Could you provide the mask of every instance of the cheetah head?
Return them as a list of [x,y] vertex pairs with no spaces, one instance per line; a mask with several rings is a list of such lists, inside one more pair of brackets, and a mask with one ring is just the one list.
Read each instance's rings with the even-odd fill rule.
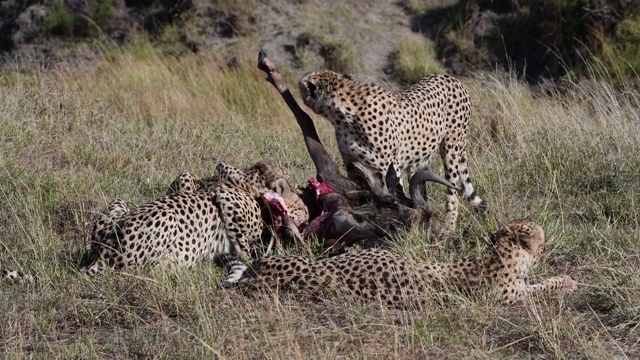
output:
[[307,74],[300,80],[298,85],[304,104],[314,111],[316,114],[325,115],[325,108],[332,100],[330,95],[337,90],[354,81],[351,76],[347,75],[339,74],[329,70],[320,70],[322,71],[312,72]]
[[491,241],[498,250],[502,249],[507,250],[510,254],[513,250],[522,251],[529,255],[534,265],[542,258],[545,248],[545,233],[541,226],[529,220],[515,220],[502,225],[499,230],[490,236]]
[[[309,213],[307,208],[301,197],[290,185],[290,178],[282,167],[268,162],[259,162],[248,168],[242,170],[223,162],[219,162],[216,167],[217,175],[221,181],[224,181],[248,192],[255,198],[260,199],[266,204],[276,204],[281,201],[285,204],[286,213],[290,220],[298,226],[303,226],[308,222]],[[276,203],[273,197],[268,197],[265,201],[264,194],[276,192],[278,196]]]
[[[308,214],[306,211],[300,212],[299,202],[300,198],[292,191],[285,192],[283,195],[273,191],[263,193],[260,199],[264,205],[268,208],[273,227],[279,240],[276,245],[283,240],[289,243],[300,245],[304,245],[304,240],[300,234],[307,226]],[[298,200],[292,202],[292,198]],[[305,211],[304,204],[302,204]]]
[[218,162],[216,168],[217,176],[222,180],[237,186],[250,189],[254,196],[258,197],[263,193],[267,191],[274,191],[282,193],[282,189],[289,186],[290,179],[282,167],[268,162],[260,162],[246,169],[239,169],[233,166],[223,162]]
[[287,218],[284,220],[290,220],[295,227],[301,231],[308,225],[309,217],[309,210],[302,197],[302,193],[297,189],[291,188],[287,182],[280,182],[275,190],[282,198],[282,202],[286,209]]
[[301,197],[290,184],[290,179],[283,168],[274,164],[266,162],[260,162],[245,170],[244,171],[244,181],[247,183],[261,196],[265,194],[278,194],[277,198],[269,195],[267,203],[278,207],[285,216],[297,227],[301,227],[306,226],[309,216],[308,210]]

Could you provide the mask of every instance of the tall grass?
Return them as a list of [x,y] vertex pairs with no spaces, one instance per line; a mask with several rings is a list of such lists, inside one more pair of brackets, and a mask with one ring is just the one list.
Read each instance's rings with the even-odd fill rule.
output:
[[[481,235],[510,219],[529,216],[546,228],[550,252],[533,279],[568,273],[582,283],[578,293],[552,300],[541,298],[510,308],[499,306],[490,291],[470,297],[454,296],[444,304],[435,303],[418,311],[389,311],[376,304],[361,305],[335,296],[313,303],[288,295],[267,292],[251,297],[216,290],[222,271],[205,262],[191,270],[155,271],[130,275],[108,274],[103,278],[87,279],[76,273],[73,266],[86,243],[84,225],[112,199],[119,196],[135,204],[159,196],[178,173],[185,169],[199,176],[211,175],[217,159],[243,166],[267,159],[286,166],[299,184],[315,173],[290,112],[254,65],[257,49],[248,49],[236,68],[227,67],[224,60],[211,54],[190,55],[180,58],[164,57],[144,43],[127,50],[110,50],[96,68],[70,71],[0,73],[0,265],[35,273],[42,281],[30,286],[0,284],[0,349],[3,358],[150,358],[419,358],[432,357],[481,358],[574,358],[637,357],[640,314],[639,174],[640,126],[637,93],[630,91],[622,96],[600,81],[570,85],[565,95],[540,95],[513,78],[487,73],[464,79],[475,103],[469,148],[473,178],[480,195],[488,200],[492,212],[487,221],[469,212],[464,204],[457,231],[437,244],[426,240],[422,229],[416,229],[391,248],[395,251],[429,260],[448,261],[483,249]],[[316,118],[319,133],[337,160],[336,144],[325,119]],[[430,196],[442,207],[444,190],[430,186]],[[288,82],[293,89],[296,78],[289,76]]]

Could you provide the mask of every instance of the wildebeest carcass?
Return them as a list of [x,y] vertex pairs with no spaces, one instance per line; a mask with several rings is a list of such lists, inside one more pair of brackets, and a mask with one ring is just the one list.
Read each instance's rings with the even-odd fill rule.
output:
[[436,222],[433,216],[433,208],[423,197],[419,188],[427,181],[436,182],[455,189],[455,186],[440,176],[426,170],[419,171],[411,178],[409,186],[410,198],[406,197],[394,168],[390,166],[382,181],[382,174],[373,174],[363,166],[355,165],[362,175],[358,180],[342,176],[338,166],[322,144],[312,120],[299,106],[284,82],[283,78],[262,49],[259,54],[258,67],[267,74],[267,80],[277,89],[293,113],[303,134],[306,147],[316,168],[316,178],[311,178],[307,186],[301,189],[301,196],[309,210],[310,218],[309,225],[303,230],[303,237],[307,238],[313,235],[324,241],[325,246],[341,247],[351,245],[362,240],[386,238],[400,230],[406,229],[416,222],[421,222],[434,226]]

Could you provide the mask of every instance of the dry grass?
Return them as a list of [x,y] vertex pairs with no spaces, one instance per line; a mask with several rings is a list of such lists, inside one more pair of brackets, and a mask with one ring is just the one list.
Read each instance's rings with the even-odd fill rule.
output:
[[[494,214],[485,221],[468,212],[465,204],[457,232],[436,245],[427,241],[418,228],[393,250],[431,260],[449,260],[476,252],[484,245],[475,239],[508,219],[530,216],[546,228],[550,250],[546,262],[539,267],[534,278],[569,273],[583,285],[577,294],[552,300],[541,298],[510,308],[499,306],[489,291],[470,298],[459,296],[417,311],[388,311],[375,304],[355,304],[337,297],[316,303],[270,293],[249,297],[215,290],[223,272],[206,262],[191,270],[161,271],[131,275],[110,274],[100,279],[85,279],[74,271],[75,262],[86,244],[83,223],[115,196],[136,203],[158,196],[180,171],[188,170],[198,176],[211,175],[217,159],[244,166],[266,158],[286,166],[299,184],[314,173],[291,113],[255,66],[257,49],[248,49],[238,69],[228,69],[213,54],[164,59],[143,43],[126,52],[112,51],[96,69],[47,73],[0,72],[0,265],[35,273],[42,279],[37,285],[0,284],[0,352],[3,358],[187,358],[424,358],[428,357],[479,358],[638,358],[640,313],[639,176],[640,124],[637,93],[620,97],[603,84],[576,85],[563,97],[540,97],[513,79],[483,73],[464,80],[471,92],[475,106],[470,150],[472,171],[479,193],[488,200]],[[325,120],[317,119],[321,135],[337,159],[336,146]],[[431,187],[431,195],[441,205],[444,191]]]

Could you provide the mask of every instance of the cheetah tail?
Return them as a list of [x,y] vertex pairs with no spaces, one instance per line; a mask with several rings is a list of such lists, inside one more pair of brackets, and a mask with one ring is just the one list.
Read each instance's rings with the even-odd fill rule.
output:
[[228,273],[227,277],[219,284],[220,288],[225,289],[232,289],[241,278],[244,272],[248,267],[248,266],[241,262],[237,256],[232,255],[228,253],[224,253],[218,255],[214,257],[214,263],[218,266],[223,267],[227,269]]
[[32,283],[35,281],[35,277],[31,275],[23,273],[19,271],[11,270],[5,268],[1,270],[1,278],[6,281],[22,283]]

